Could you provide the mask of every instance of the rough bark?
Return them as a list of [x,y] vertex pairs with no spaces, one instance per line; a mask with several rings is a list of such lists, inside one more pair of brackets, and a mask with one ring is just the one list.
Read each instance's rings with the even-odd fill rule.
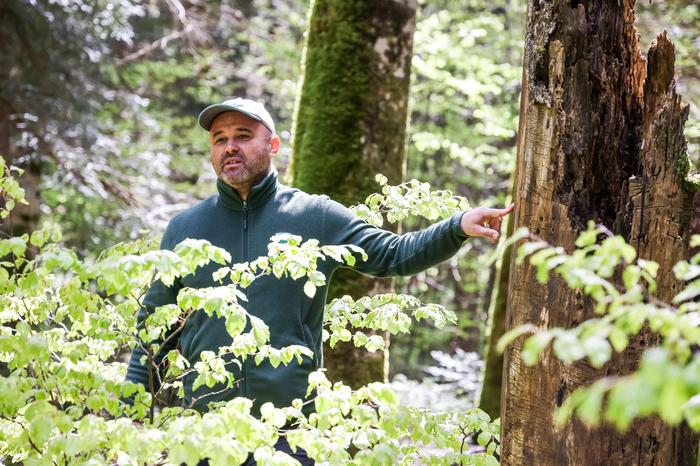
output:
[[[374,178],[377,173],[385,174],[391,183],[400,183],[404,173],[405,143],[413,33],[415,29],[416,0],[366,0],[351,2],[340,0],[314,0],[310,7],[310,19],[303,61],[303,80],[295,114],[292,163],[290,167],[294,186],[311,193],[323,193],[346,205],[360,203],[377,188]],[[381,352],[371,354],[341,345],[331,352],[326,348],[325,361],[330,379],[341,379],[353,386],[387,378],[388,358]],[[341,270],[334,277],[330,292],[331,298],[347,294],[358,297],[373,291],[387,291],[391,286],[390,280],[379,281]]]
[[[645,59],[641,54],[634,24],[634,0],[610,1],[529,1],[521,117],[516,174],[515,227],[525,226],[551,244],[561,245],[571,252],[576,236],[590,218],[606,225],[637,248],[640,256],[660,263],[657,297],[668,301],[679,289],[670,270],[678,260],[689,257],[688,241],[700,218],[698,187],[687,181],[688,166],[683,126],[689,112],[676,93],[673,77],[674,47],[665,33],[658,36]],[[695,464],[698,442],[685,426],[670,428],[656,418],[640,419],[623,435],[608,427],[588,429],[576,420],[557,432],[552,424],[552,413],[573,390],[605,375],[626,374],[635,369],[642,351],[656,338],[645,333],[600,371],[583,362],[565,366],[546,351],[539,366],[526,367],[520,358],[521,339],[508,349],[505,355],[502,419],[502,463],[508,465],[610,465],[674,465]],[[542,327],[571,327],[594,315],[590,302],[555,278],[545,285],[537,284],[532,266],[511,264],[507,328],[530,322]]]

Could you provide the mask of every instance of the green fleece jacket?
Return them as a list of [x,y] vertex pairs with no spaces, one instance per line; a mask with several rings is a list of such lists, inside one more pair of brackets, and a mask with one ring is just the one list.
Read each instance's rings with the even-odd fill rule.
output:
[[[162,249],[172,249],[185,238],[204,239],[230,252],[233,264],[248,261],[267,255],[268,240],[277,233],[292,233],[305,239],[316,238],[323,245],[354,244],[364,249],[369,257],[366,261],[358,260],[354,270],[380,277],[413,274],[446,260],[457,252],[466,237],[460,226],[460,213],[420,231],[397,235],[366,223],[340,204],[323,195],[312,195],[279,184],[274,169],[249,194],[247,201],[243,201],[236,191],[222,182],[217,182],[218,193],[176,216],[169,224],[162,239]],[[274,368],[267,362],[258,365],[248,358],[239,370],[235,364],[228,365],[239,383],[220,393],[221,387],[200,387],[193,393],[192,386],[196,373],[183,380],[185,394],[184,405],[189,406],[192,399],[196,409],[205,410],[208,403],[243,396],[254,399],[254,413],[264,402],[271,402],[278,407],[289,406],[294,398],[305,398],[308,374],[322,366],[322,324],[328,286],[320,287],[312,299],[303,292],[303,280],[278,279],[273,276],[265,276],[255,280],[245,291],[248,301],[243,304],[248,312],[262,319],[270,327],[271,345],[278,348],[293,344],[306,346],[314,352],[314,359],[304,358],[301,364],[295,362]],[[232,342],[220,318],[207,316],[203,311],[196,311],[187,321],[177,342],[161,350],[160,355],[164,355],[178,344],[182,355],[192,364],[198,361],[203,350],[217,351],[219,347],[228,345]],[[146,295],[139,322],[157,306],[174,303],[181,287],[202,287],[217,286],[211,275],[220,265],[200,267],[194,274],[182,278],[169,288],[156,281]],[[127,380],[148,386],[148,367],[139,362],[144,350],[135,347],[128,366]],[[319,270],[329,277],[340,264],[330,259],[319,263]]]

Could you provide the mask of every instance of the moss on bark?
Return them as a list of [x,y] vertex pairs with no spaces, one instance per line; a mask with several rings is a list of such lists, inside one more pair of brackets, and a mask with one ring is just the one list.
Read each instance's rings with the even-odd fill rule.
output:
[[[500,417],[503,362],[503,354],[496,349],[497,343],[500,338],[505,332],[505,320],[507,305],[509,271],[512,246],[508,246],[503,252],[498,268],[496,281],[489,308],[489,320],[487,327],[484,373],[481,391],[478,404],[479,408],[486,412],[494,419]],[[506,220],[507,226],[505,238],[513,236],[513,222],[510,215]]]
[[[361,0],[350,2],[343,0],[314,0],[311,5],[303,62],[303,79],[295,111],[292,148],[293,154],[290,169],[294,186],[310,193],[323,193],[346,205],[361,202],[378,187],[373,179],[377,173],[384,173],[392,183],[398,183],[403,179],[410,68],[416,5],[414,0]],[[325,358],[331,378],[341,379],[355,386],[385,377],[387,372],[386,359],[382,354],[358,356],[351,347],[343,347],[342,351],[329,352]],[[377,287],[376,281],[341,270],[334,278],[330,293],[332,297],[348,294],[358,297]],[[385,290],[392,285],[385,279],[378,289]]]

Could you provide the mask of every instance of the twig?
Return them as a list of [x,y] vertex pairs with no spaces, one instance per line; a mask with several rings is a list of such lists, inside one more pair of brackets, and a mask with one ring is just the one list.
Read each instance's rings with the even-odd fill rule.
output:
[[143,57],[160,48],[161,49],[165,48],[171,41],[175,40],[187,35],[193,28],[193,27],[190,23],[181,30],[173,32],[155,41],[143,48],[115,61],[115,66],[120,67],[131,62]]
[[461,433],[462,431],[463,436],[462,441],[460,447],[460,466],[463,466],[463,461],[462,456],[464,453],[464,446],[467,438],[466,427],[460,426],[459,426]]

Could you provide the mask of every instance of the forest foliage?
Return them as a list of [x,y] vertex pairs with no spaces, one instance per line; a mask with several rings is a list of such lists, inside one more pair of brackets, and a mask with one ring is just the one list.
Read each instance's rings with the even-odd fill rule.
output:
[[[693,349],[700,341],[700,252],[675,264],[672,271],[659,269],[659,264],[639,257],[632,246],[603,226],[590,222],[587,230],[581,233],[576,241],[576,250],[569,254],[563,248],[550,245],[524,229],[518,231],[508,240],[513,242],[526,237],[531,240],[518,249],[516,261],[520,263],[527,258],[537,269],[537,279],[541,284],[552,280],[552,275],[565,281],[571,289],[580,291],[594,301],[596,317],[570,328],[539,328],[529,323],[508,331],[499,342],[500,349],[522,335],[529,335],[522,346],[522,357],[525,365],[536,366],[543,351],[552,351],[556,358],[567,364],[586,359],[593,368],[601,368],[612,359],[615,353],[621,353],[647,329],[657,335],[653,344],[647,344],[638,369],[627,376],[605,377],[586,387],[579,388],[566,398],[556,414],[555,421],[561,428],[574,413],[587,425],[594,426],[605,420],[621,431],[628,429],[635,418],[656,415],[673,426],[685,420],[693,430],[700,431],[700,381],[699,360]],[[673,273],[682,286],[669,304],[655,297],[658,273]],[[691,249],[700,247],[700,235],[693,235],[690,244]]]
[[[245,95],[265,101],[275,117],[284,147],[276,165],[284,175],[290,154],[292,116],[308,2],[275,0],[235,1],[161,1],[14,0],[0,3],[0,113],[11,125],[9,135],[0,130],[0,147],[15,165],[40,171],[41,228],[27,236],[0,238],[0,256],[6,256],[0,274],[2,332],[0,336],[1,456],[30,464],[69,464],[74,458],[155,462],[165,457],[195,465],[207,440],[239,438],[220,452],[220,465],[254,451],[261,462],[277,454],[270,447],[288,418],[300,421],[287,437],[320,459],[344,462],[353,443],[359,465],[420,458],[425,463],[491,464],[498,449],[498,426],[477,410],[437,414],[403,405],[389,386],[377,384],[354,391],[343,385],[330,386],[321,373],[314,374],[319,415],[307,419],[296,406],[285,410],[267,407],[262,420],[249,416],[250,403],[237,399],[205,415],[178,408],[157,408],[155,392],[122,383],[124,366],[118,356],[136,343],[136,312],[143,291],[154,277],[183,274],[202,261],[221,262],[225,275],[242,285],[261,273],[286,272],[305,282],[308,294],[325,278],[315,274],[312,261],[339,254],[339,260],[356,260],[349,250],[325,250],[304,238],[272,243],[271,257],[254,264],[227,264],[225,253],[202,243],[183,244],[173,255],[156,251],[156,235],[172,215],[213,191],[213,175],[208,165],[206,141],[193,119],[204,106],[230,95]],[[414,48],[407,178],[420,180],[390,187],[379,177],[378,192],[355,212],[379,225],[382,215],[413,230],[466,205],[502,205],[506,199],[514,159],[525,6],[517,0],[420,1]],[[656,269],[620,240],[596,225],[581,235],[577,251],[566,252],[536,240],[521,247],[520,261],[527,257],[539,266],[542,281],[557,275],[598,302],[599,317],[572,329],[520,328],[508,338],[533,333],[526,341],[527,361],[536,364],[541,351],[552,351],[565,362],[586,358],[596,367],[623,349],[644,324],[663,335],[659,347],[646,353],[639,371],[625,378],[603,380],[572,395],[558,413],[561,423],[574,414],[591,425],[604,420],[624,428],[637,416],[657,414],[673,425],[684,419],[696,430],[700,428],[698,362],[690,350],[697,342],[698,255],[673,269],[686,288],[673,304],[653,300]],[[454,260],[399,283],[398,294],[329,303],[325,324],[328,338],[380,350],[382,346],[362,329],[381,328],[396,332],[391,354],[394,370],[420,376],[432,349],[479,350],[493,278],[489,268],[493,250],[486,242],[472,241]],[[678,90],[692,106],[686,132],[691,163],[700,164],[700,75],[696,50],[700,7],[689,2],[673,1],[637,5],[643,46],[665,27],[676,44]],[[240,326],[254,321],[236,306],[240,290],[222,289],[206,296],[192,292],[179,303],[154,315],[143,339],[158,335],[184,311],[226,309],[230,332],[240,338],[234,353],[281,363],[307,355],[304,348],[271,348],[259,321],[248,334]],[[201,383],[230,382],[216,353],[190,367],[173,352],[168,381],[176,392],[183,372],[198,371]],[[2,176],[3,219],[23,195],[15,179]],[[465,440],[476,431],[473,442],[489,452],[473,456]],[[132,409],[118,399],[136,394],[145,402]],[[306,263],[299,269],[286,253],[292,251]],[[443,328],[417,322],[427,317]]]
[[[326,278],[317,268],[319,260],[333,260],[350,266],[367,256],[357,246],[321,246],[315,238],[306,240],[290,234],[271,237],[267,255],[248,263],[231,264],[230,253],[203,240],[184,240],[171,251],[159,250],[154,240],[140,240],[116,244],[94,259],[81,260],[73,251],[59,245],[61,230],[54,226],[19,237],[0,239],[0,254],[8,259],[0,270],[0,360],[8,373],[0,379],[0,452],[14,463],[60,465],[81,463],[176,464],[194,465],[207,456],[213,465],[239,464],[252,454],[260,464],[297,464],[288,456],[273,449],[278,436],[284,435],[293,447],[303,447],[316,461],[334,464],[409,464],[417,459],[426,464],[497,464],[499,425],[478,409],[442,413],[401,405],[390,385],[375,382],[354,391],[340,381],[332,385],[321,370],[310,374],[306,400],[296,399],[289,408],[263,404],[260,419],[251,413],[252,400],[241,398],[210,404],[206,414],[163,398],[169,388],[183,398],[182,379],[188,373],[197,374],[193,385],[222,390],[238,382],[226,368],[250,358],[257,364],[267,359],[274,367],[314,356],[310,349],[297,345],[280,348],[270,347],[270,330],[264,322],[241,307],[247,287],[258,277],[270,274],[304,281],[304,291],[311,297]],[[324,337],[332,342],[350,341],[371,351],[383,350],[384,339],[362,332],[366,329],[408,333],[413,320],[431,319],[438,327],[455,321],[455,314],[439,305],[424,304],[412,295],[383,294],[354,301],[348,296],[329,302],[324,320]],[[195,363],[184,358],[178,349],[162,352],[197,311],[221,317],[232,342],[216,352],[204,351]],[[139,326],[136,317],[146,291],[156,279],[168,285],[211,261],[222,266],[212,274],[219,287],[182,289],[175,303],[158,307]],[[117,358],[122,349],[138,345],[144,349],[144,361],[157,369],[150,375],[148,386],[124,381],[126,365]],[[12,178],[2,176],[3,196],[11,203],[24,202],[23,191]],[[450,215],[457,203],[438,195],[430,203]],[[486,451],[472,452],[467,441],[469,436]],[[313,412],[306,417],[303,405],[313,404]],[[411,208],[425,213],[424,200]],[[436,454],[425,447],[440,448]]]

